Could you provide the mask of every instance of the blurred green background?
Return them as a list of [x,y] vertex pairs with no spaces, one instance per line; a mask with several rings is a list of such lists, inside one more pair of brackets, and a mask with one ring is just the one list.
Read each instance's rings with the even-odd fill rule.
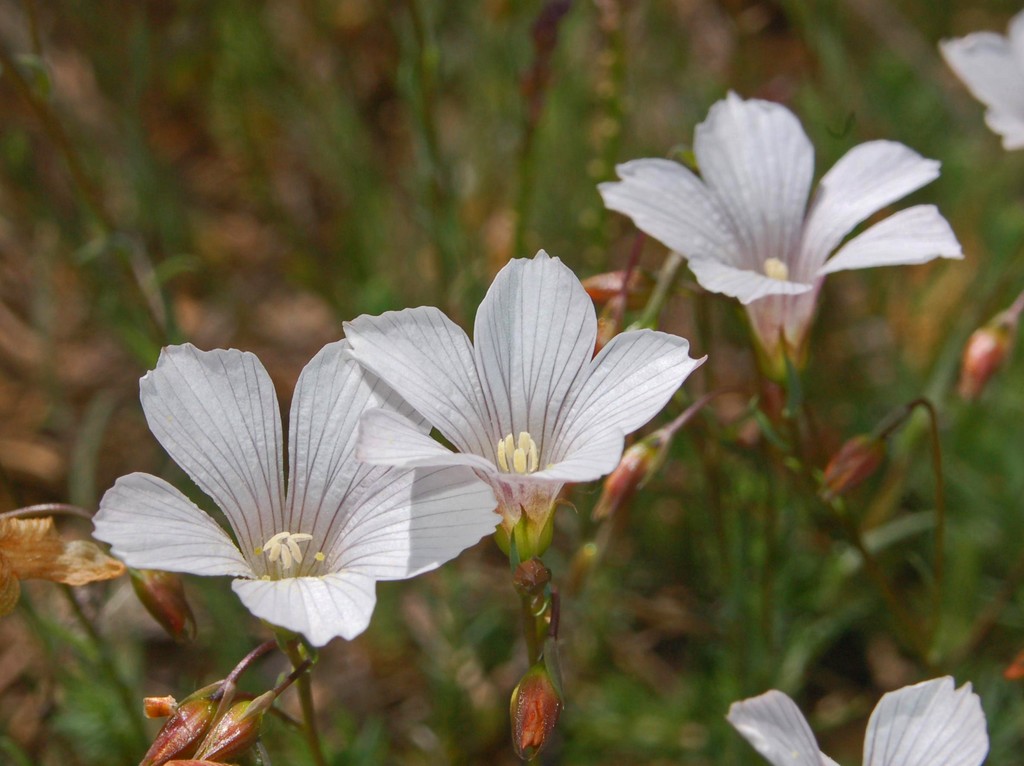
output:
[[[945,672],[975,684],[988,714],[993,764],[1021,762],[1024,690],[1001,673],[1024,644],[1023,364],[1013,361],[977,404],[959,402],[953,390],[960,351],[968,333],[1024,290],[1024,154],[1006,154],[982,123],[982,110],[942,64],[936,41],[980,29],[1002,31],[1020,3],[940,0],[453,2],[344,0],[0,1],[0,510],[56,500],[93,508],[118,475],[154,471],[197,494],[148,433],[138,402],[137,380],[172,341],[254,350],[270,371],[285,407],[300,368],[351,316],[413,305],[439,304],[467,327],[492,275],[509,259],[547,249],[584,276],[622,266],[636,238],[629,221],[604,211],[595,187],[620,160],[685,151],[694,127],[727,91],[784,102],[799,115],[816,148],[817,177],[851,146],[877,137],[898,140],[943,163],[942,176],[911,199],[939,204],[964,246],[966,261],[834,275],[824,289],[802,393],[816,425],[804,465],[813,472],[848,435],[869,430],[893,408],[924,394],[938,407],[948,510],[947,571],[940,604],[929,597],[936,486],[926,419],[916,419],[894,439],[885,469],[849,498],[847,513],[873,544],[893,591],[911,613],[940,625],[928,657],[917,656],[832,516],[749,414],[759,386],[739,307],[681,285],[661,324],[711,357],[665,417],[705,390],[736,387],[675,441],[669,462],[616,523],[608,553],[578,593],[564,593],[561,646],[568,702],[545,762],[569,764],[740,764],[758,759],[723,719],[730,702],[777,686],[793,695],[808,714],[825,750],[842,763],[857,763],[866,716],[883,691]],[[383,583],[372,626],[359,640],[329,645],[313,680],[333,764],[510,764],[507,697],[525,667],[516,600],[502,556],[487,539],[452,564],[411,583]],[[47,583],[27,589],[20,610],[0,623],[0,763],[133,765],[146,746],[61,595]],[[164,638],[122,580],[77,592],[136,696],[186,693],[220,677],[266,633],[238,604],[226,580],[189,579],[186,586],[199,619],[199,640],[183,647]],[[578,511],[561,510],[548,564],[566,584],[575,552],[598,532],[588,513],[600,491],[591,485],[571,495]],[[309,763],[301,738],[272,720],[265,741],[277,764]],[[247,674],[247,689],[264,690],[285,666],[274,659]],[[665,249],[648,240],[641,263],[656,271]]]

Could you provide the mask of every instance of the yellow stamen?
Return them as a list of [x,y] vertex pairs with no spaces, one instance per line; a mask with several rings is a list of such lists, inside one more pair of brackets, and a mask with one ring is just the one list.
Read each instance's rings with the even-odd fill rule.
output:
[[517,441],[511,433],[498,442],[496,451],[498,465],[501,470],[508,473],[525,474],[533,473],[538,469],[539,461],[539,451],[535,441],[528,432],[523,431],[519,433]]
[[789,273],[788,266],[784,262],[777,258],[772,257],[765,260],[763,266],[765,275],[772,279],[783,281],[788,281],[789,277]]
[[305,542],[312,539],[312,534],[302,533],[281,532],[274,535],[266,541],[262,547],[257,549],[257,556],[265,549],[270,563],[274,563],[280,559],[282,571],[288,571],[294,563],[301,563],[303,559],[302,551],[298,546],[298,542]]

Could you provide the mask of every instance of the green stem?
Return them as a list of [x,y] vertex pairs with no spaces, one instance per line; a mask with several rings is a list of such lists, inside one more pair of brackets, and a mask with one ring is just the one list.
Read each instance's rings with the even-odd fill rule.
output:
[[[304,724],[303,728],[310,751],[316,766],[327,766],[327,761],[324,755],[317,724],[311,686],[310,661],[302,656],[299,641],[293,637],[282,642],[285,651],[293,666],[293,675],[297,674],[296,682],[302,711]],[[305,664],[304,672],[297,672]]]
[[657,328],[659,316],[672,292],[681,267],[685,261],[682,255],[674,251],[670,251],[663,264],[650,297],[636,326],[647,328]]

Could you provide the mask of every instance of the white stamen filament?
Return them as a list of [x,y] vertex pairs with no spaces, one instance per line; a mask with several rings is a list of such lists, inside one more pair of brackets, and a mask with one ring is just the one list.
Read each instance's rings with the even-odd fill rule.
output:
[[519,433],[518,444],[511,433],[498,442],[496,451],[498,465],[502,471],[523,474],[533,473],[538,469],[539,457],[537,445],[529,433],[524,431]]
[[789,273],[788,266],[784,262],[777,258],[772,257],[765,260],[763,266],[765,275],[772,279],[783,281],[788,281],[789,277]]
[[264,545],[257,549],[258,553],[266,552],[270,563],[274,563],[280,559],[282,571],[286,571],[290,569],[293,563],[301,563],[304,558],[298,544],[300,542],[305,542],[312,539],[312,535],[305,533],[280,532],[268,539]]

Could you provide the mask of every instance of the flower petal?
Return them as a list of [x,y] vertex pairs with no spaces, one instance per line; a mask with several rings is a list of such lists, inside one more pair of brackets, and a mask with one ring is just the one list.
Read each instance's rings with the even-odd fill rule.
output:
[[376,602],[375,580],[360,572],[346,571],[319,577],[296,577],[277,580],[234,580],[232,588],[252,614],[273,624],[304,635],[315,646],[323,646],[336,636],[351,640],[363,632],[368,625]]
[[582,378],[594,353],[597,325],[593,304],[575,274],[557,258],[550,258],[542,249],[534,259],[513,259],[498,273],[477,312],[474,334],[474,354],[488,408],[497,421],[487,454],[493,455],[499,439],[526,431],[537,441],[542,462],[548,458],[549,445],[560,409],[574,382]]
[[255,355],[234,350],[200,351],[190,344],[165,347],[155,369],[146,374],[140,382],[141,400],[151,430],[166,451],[224,511],[242,547],[252,549],[276,532],[283,504],[282,435],[279,407],[273,383]]
[[985,718],[978,696],[973,693],[969,683],[956,690],[953,678],[943,677],[904,688],[883,696],[870,717],[865,740],[864,766],[979,766],[985,758],[989,745]]
[[940,50],[947,63],[963,82],[972,95],[987,107],[985,120],[989,127],[1003,138],[1003,147],[1008,150],[1024,147],[1024,89],[1022,85],[1024,63],[1014,54],[1015,42],[1020,39],[1019,25],[1024,20],[1019,13],[1011,23],[1011,35],[1015,40],[990,32],[976,32],[963,38],[941,41]]
[[640,159],[618,165],[615,170],[622,181],[601,183],[597,186],[607,208],[628,215],[638,228],[686,257],[732,259],[739,250],[739,245],[713,194],[697,176],[679,163],[665,159]]
[[438,567],[494,530],[499,518],[494,511],[497,504],[493,490],[468,468],[456,466],[412,469],[395,469],[365,493],[359,506],[352,511],[332,548],[327,562],[330,569],[359,572],[375,579],[393,580],[407,578]]
[[452,465],[470,466],[487,473],[496,473],[497,469],[494,463],[480,456],[468,453],[455,453],[415,427],[413,423],[399,413],[379,409],[365,412],[362,417],[357,435],[356,457],[369,464],[408,467],[426,467]]
[[[692,371],[702,364],[705,358],[695,360],[689,356],[689,342],[681,337],[652,330],[624,332],[611,340],[594,360],[586,381],[575,389],[570,405],[560,418],[552,462],[557,464],[572,457],[592,442],[602,444],[607,451],[603,461],[594,453],[588,460],[604,467],[604,472],[588,478],[595,478],[612,470],[621,456],[622,437],[645,424],[659,412]],[[614,441],[607,438],[608,433],[617,436],[617,449],[612,449]]]
[[726,718],[760,754],[774,766],[821,766],[830,762],[820,751],[809,725],[797,706],[788,696],[778,690],[770,690],[762,695],[732,704]]
[[948,223],[934,205],[919,205],[900,211],[872,226],[845,244],[817,273],[821,276],[843,270],[881,266],[921,264],[940,257],[961,259],[963,255],[961,247]]
[[292,399],[289,429],[289,485],[284,524],[277,532],[286,531],[309,533],[318,541],[332,539],[334,525],[343,523],[343,516],[365,486],[380,477],[388,469],[361,463],[355,457],[356,440],[355,433],[361,414],[379,407],[401,412],[406,420],[415,417],[417,424],[422,420],[397,394],[364,369],[350,356],[348,341],[339,341],[326,346],[309,362],[300,375]]
[[873,141],[856,146],[845,154],[821,179],[806,220],[797,272],[802,278],[809,279],[850,231],[872,214],[939,177],[940,162],[922,157],[905,145],[890,141]]
[[698,282],[709,291],[737,298],[742,304],[748,304],[760,298],[771,295],[793,295],[807,292],[812,288],[812,284],[771,278],[761,272],[738,268],[710,259],[691,259],[688,264]]
[[798,248],[813,171],[813,149],[797,118],[782,105],[760,100],[743,100],[733,92],[712,106],[707,118],[695,129],[694,152],[705,183],[716,195],[732,224],[740,250],[726,262],[733,267],[761,272],[767,259],[779,259],[788,266]]
[[253,576],[252,570],[228,535],[211,517],[188,500],[182,493],[160,478],[142,473],[134,473],[121,478],[103,495],[99,510],[93,518],[96,538],[110,544],[114,554],[131,567],[207,575]]
[[492,435],[469,340],[464,331],[435,307],[419,307],[375,316],[363,315],[345,324],[345,331],[356,359],[398,393],[461,451],[482,455],[492,455],[497,438]]

